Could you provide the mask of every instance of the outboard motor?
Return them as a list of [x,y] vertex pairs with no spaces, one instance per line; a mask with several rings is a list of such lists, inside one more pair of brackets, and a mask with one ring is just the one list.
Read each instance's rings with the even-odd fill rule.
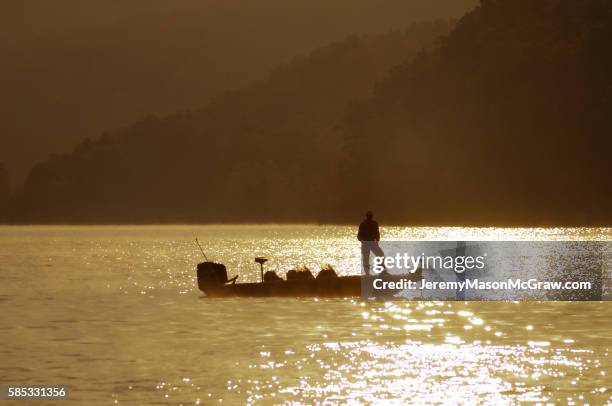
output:
[[222,264],[213,262],[204,262],[197,265],[197,276],[199,289],[206,292],[206,290],[215,289],[222,286],[228,282],[226,266]]

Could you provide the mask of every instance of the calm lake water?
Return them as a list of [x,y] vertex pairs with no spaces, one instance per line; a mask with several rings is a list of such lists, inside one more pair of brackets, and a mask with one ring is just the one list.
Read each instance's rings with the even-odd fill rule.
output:
[[[0,227],[0,383],[70,384],[72,398],[83,404],[171,404],[382,403],[513,404],[531,402],[598,405],[612,402],[612,306],[611,302],[576,303],[506,303],[412,302],[364,303],[349,299],[207,299],[196,289],[195,266],[202,256],[192,240],[198,236],[210,258],[227,264],[229,275],[240,274],[239,281],[258,280],[254,256],[270,257],[268,269],[283,271],[301,262],[316,271],[321,263],[331,263],[340,274],[359,273],[359,252],[354,228],[325,226],[121,226],[113,227]],[[560,229],[384,228],[383,239],[488,240],[612,240],[612,229]]]

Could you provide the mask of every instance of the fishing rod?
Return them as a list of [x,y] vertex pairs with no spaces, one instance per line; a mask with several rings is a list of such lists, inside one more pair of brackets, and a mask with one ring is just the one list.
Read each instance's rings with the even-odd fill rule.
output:
[[209,261],[204,251],[199,242],[198,238],[196,236],[195,241],[201,252],[207,262],[209,262]]

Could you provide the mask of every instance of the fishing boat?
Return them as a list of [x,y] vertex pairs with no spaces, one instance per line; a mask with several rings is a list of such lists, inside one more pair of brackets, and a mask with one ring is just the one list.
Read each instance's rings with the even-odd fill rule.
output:
[[401,279],[417,281],[422,279],[421,269],[414,273],[402,275],[393,275],[386,273],[373,276],[338,276],[331,267],[324,267],[315,277],[308,271],[289,270],[285,279],[281,278],[273,272],[269,271],[264,273],[264,264],[268,259],[259,257],[254,260],[260,265],[261,281],[253,283],[237,283],[238,275],[228,280],[227,269],[223,264],[207,261],[197,265],[197,280],[199,289],[209,297],[357,297],[361,295],[362,285],[373,283],[375,279],[381,279],[385,281],[397,281]]

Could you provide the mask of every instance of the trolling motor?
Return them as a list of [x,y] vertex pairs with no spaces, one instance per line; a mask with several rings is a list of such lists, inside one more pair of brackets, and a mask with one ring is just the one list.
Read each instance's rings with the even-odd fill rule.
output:
[[260,265],[261,279],[262,284],[264,281],[264,263],[268,261],[269,260],[263,257],[256,257],[254,261]]

